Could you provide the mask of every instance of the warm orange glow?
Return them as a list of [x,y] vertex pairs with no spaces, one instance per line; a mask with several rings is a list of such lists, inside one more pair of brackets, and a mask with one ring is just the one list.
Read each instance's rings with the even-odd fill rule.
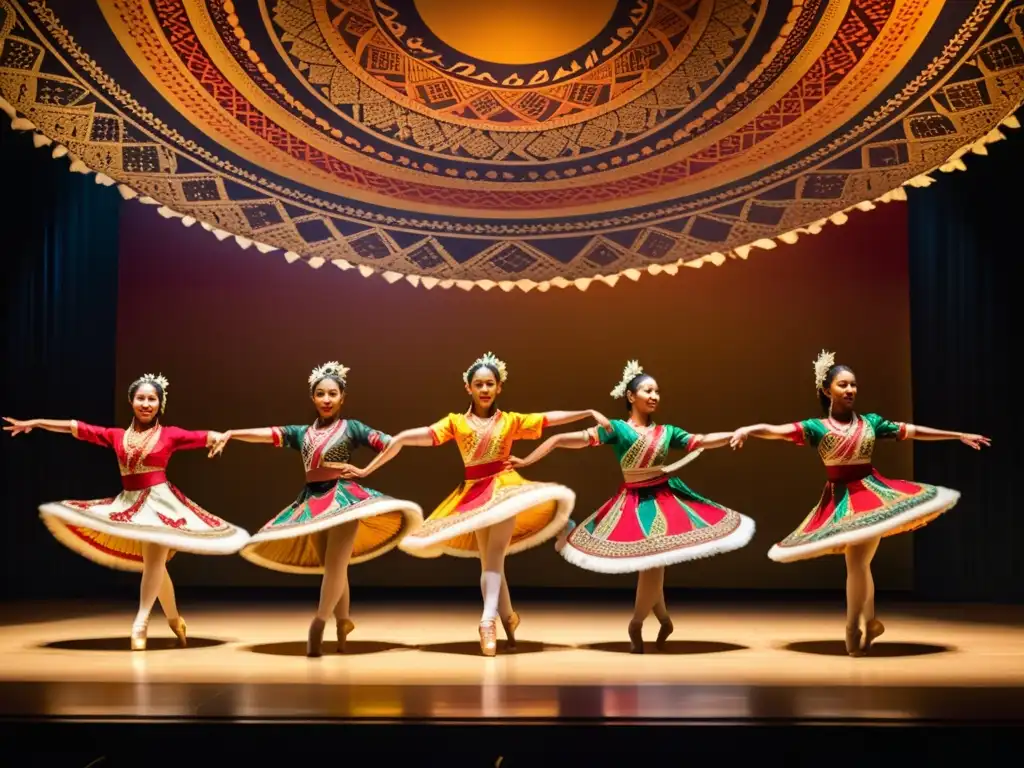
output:
[[598,34],[610,19],[617,5],[616,0],[482,0],[415,0],[415,5],[422,19],[441,40],[459,51],[481,60],[510,65],[542,62],[566,54],[587,43]]

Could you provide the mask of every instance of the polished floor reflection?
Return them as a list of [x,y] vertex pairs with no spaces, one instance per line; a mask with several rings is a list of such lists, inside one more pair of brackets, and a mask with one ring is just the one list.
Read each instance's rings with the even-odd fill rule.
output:
[[306,659],[303,646],[309,611],[293,606],[198,606],[188,613],[190,648],[175,649],[167,624],[154,616],[149,652],[130,652],[127,634],[133,616],[129,606],[51,605],[5,606],[0,621],[0,716],[94,718],[379,719],[521,719],[525,721],[583,719],[734,721],[1024,721],[1024,610],[961,607],[889,607],[883,616],[888,629],[869,658],[851,659],[844,654],[841,606],[677,606],[674,616],[676,631],[666,651],[629,655],[625,635],[628,612],[584,606],[521,603],[520,648],[490,659],[479,656],[475,606],[360,606],[347,654],[338,655],[329,641],[324,658]]

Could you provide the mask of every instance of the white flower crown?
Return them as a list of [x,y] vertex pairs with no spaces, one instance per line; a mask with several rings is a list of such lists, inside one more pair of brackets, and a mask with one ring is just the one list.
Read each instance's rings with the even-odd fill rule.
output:
[[328,376],[336,376],[345,386],[347,375],[350,369],[342,365],[337,361],[330,361],[314,369],[307,380],[310,387]]
[[614,389],[610,393],[613,398],[619,399],[625,396],[627,386],[632,379],[639,375],[643,374],[643,369],[639,364],[637,360],[631,360],[626,365],[623,370],[622,378]]
[[835,363],[835,353],[823,350],[814,362],[815,384],[815,389],[818,390],[822,389],[827,374],[829,370]]
[[498,371],[499,382],[504,383],[507,378],[507,368],[505,362],[497,358],[492,352],[489,352],[476,360],[462,375],[463,383],[467,383],[471,372],[482,366],[487,366],[492,367]]

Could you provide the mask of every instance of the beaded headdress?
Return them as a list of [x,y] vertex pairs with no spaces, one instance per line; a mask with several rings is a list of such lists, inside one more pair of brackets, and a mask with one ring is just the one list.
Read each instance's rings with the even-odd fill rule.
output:
[[350,369],[342,365],[337,361],[330,361],[314,369],[311,373],[308,379],[308,384],[311,388],[317,383],[327,377],[337,377],[345,387],[347,375]]
[[463,383],[468,382],[471,372],[477,369],[481,366],[488,366],[497,370],[500,383],[504,383],[507,378],[507,369],[506,364],[495,356],[492,352],[489,352],[476,360],[463,374]]
[[146,384],[155,385],[161,394],[160,400],[161,400],[160,410],[161,414],[165,411],[167,399],[167,391],[169,387],[169,382],[167,378],[160,374],[155,374],[147,373],[135,380],[129,387],[129,393]]
[[627,385],[637,376],[643,374],[643,369],[639,364],[637,360],[631,360],[626,365],[623,370],[622,378],[614,389],[610,393],[613,398],[618,399],[625,396]]
[[829,370],[835,363],[835,353],[823,350],[814,362],[815,384],[816,390],[821,390],[824,384],[825,378]]

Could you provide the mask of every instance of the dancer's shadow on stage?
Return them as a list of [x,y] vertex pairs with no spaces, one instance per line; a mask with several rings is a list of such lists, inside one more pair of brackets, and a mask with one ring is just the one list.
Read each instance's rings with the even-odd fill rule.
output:
[[[373,641],[359,641],[347,640],[345,652],[341,654],[337,653],[337,642],[323,641],[322,652],[323,657],[334,656],[350,656],[380,653],[401,649],[413,651],[413,647],[397,643]],[[306,657],[306,643],[302,641],[288,641],[247,646],[241,649],[255,654],[290,657]]]
[[[924,643],[902,642],[893,642],[875,641],[866,657],[891,658],[923,656],[957,652],[956,647]],[[799,653],[823,656],[848,657],[844,640],[814,640],[794,642],[782,645],[780,649]]]
[[[131,653],[130,640],[126,635],[117,637],[80,638],[58,641],[42,644],[39,648],[61,650],[84,651],[122,652]],[[211,638],[189,636],[186,648],[179,647],[176,638],[170,637],[150,637],[147,641],[147,651],[156,651],[175,650],[184,651],[225,645],[227,641]]]
[[[714,654],[737,651],[748,650],[747,646],[731,643],[715,641],[685,640],[671,640],[666,643],[664,649],[658,650],[653,642],[644,642],[644,654],[679,655],[691,655]],[[603,642],[580,646],[582,649],[606,652],[627,654],[631,652],[629,643],[625,641]]]
[[[427,644],[418,646],[418,650],[426,652],[468,656],[481,656],[480,641],[460,641],[454,642]],[[571,646],[530,641],[518,640],[515,649],[510,649],[499,639],[498,644],[498,654],[512,656],[566,650],[570,650]]]

